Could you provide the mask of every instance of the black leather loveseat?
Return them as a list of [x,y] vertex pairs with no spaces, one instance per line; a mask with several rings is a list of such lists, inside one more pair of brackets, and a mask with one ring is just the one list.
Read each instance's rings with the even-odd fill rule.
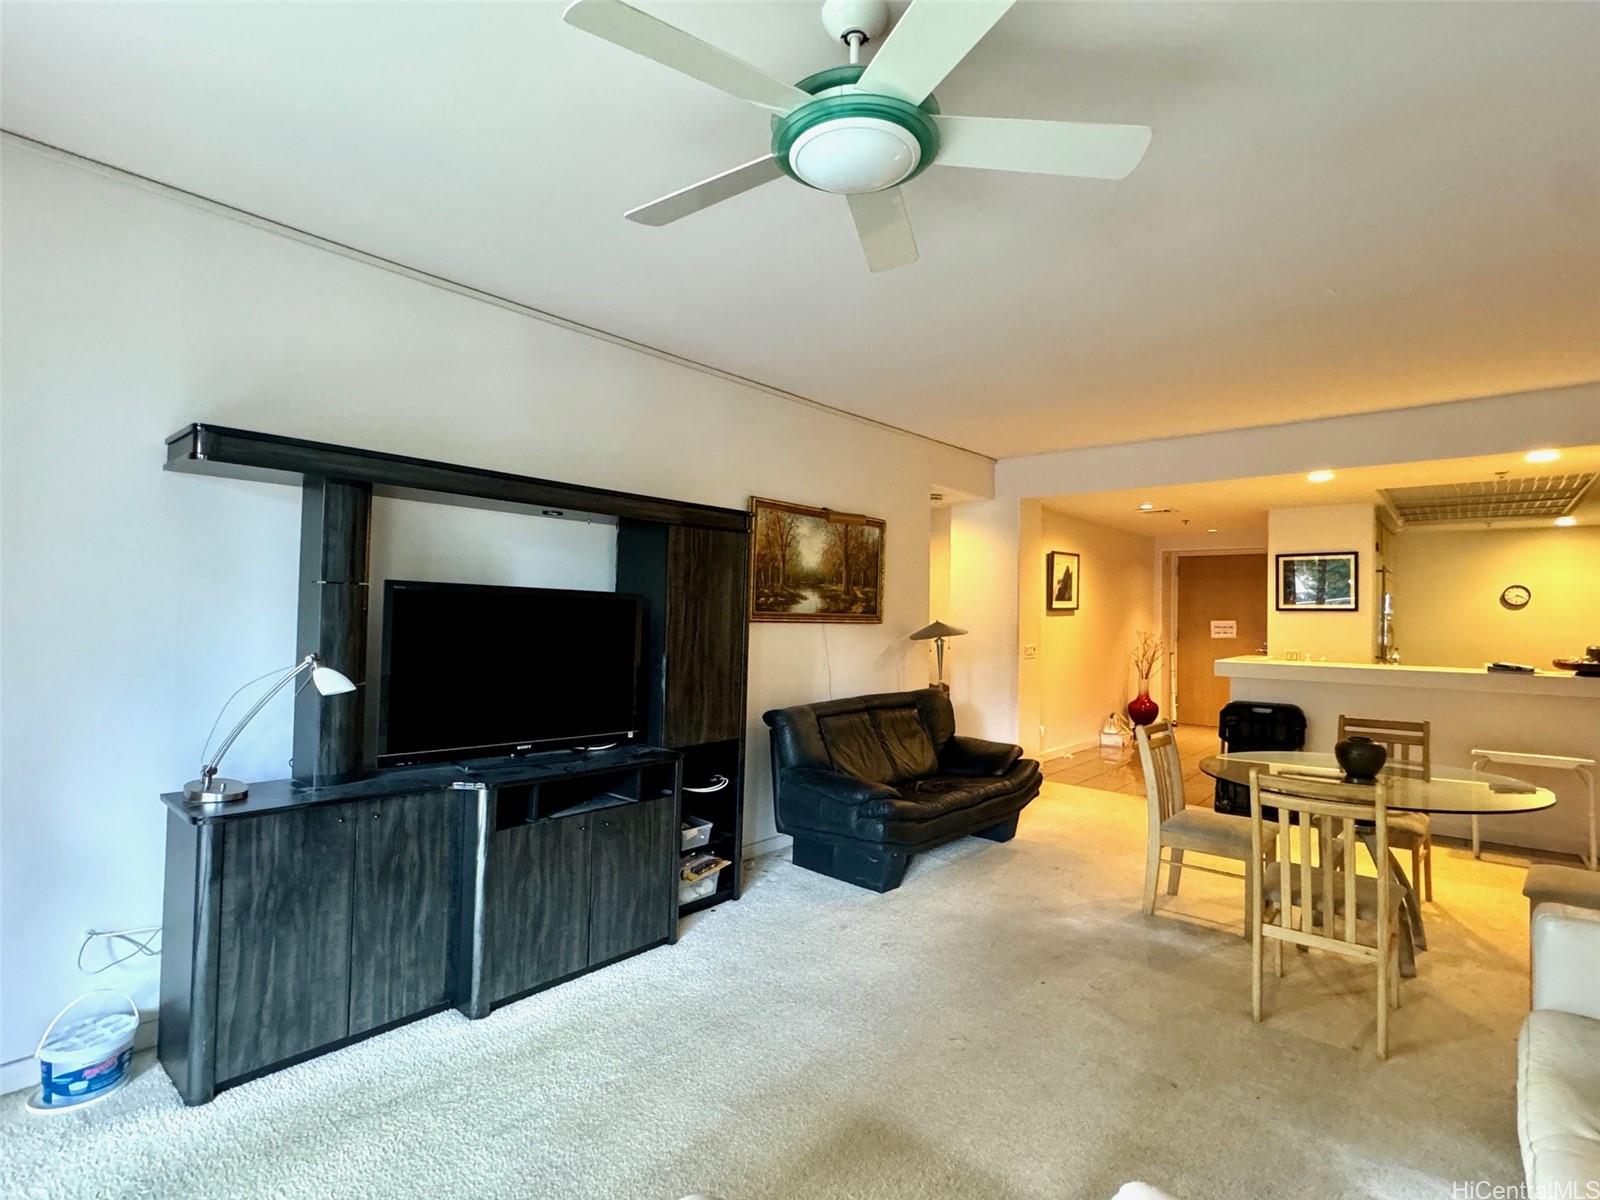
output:
[[1004,842],[1015,835],[1018,813],[1039,793],[1042,775],[1038,762],[1022,758],[1020,747],[954,735],[954,711],[945,692],[931,688],[912,692],[871,695],[770,711],[763,715],[771,733],[777,828],[794,838],[793,861],[800,866],[880,892],[898,888],[912,854],[970,834]]

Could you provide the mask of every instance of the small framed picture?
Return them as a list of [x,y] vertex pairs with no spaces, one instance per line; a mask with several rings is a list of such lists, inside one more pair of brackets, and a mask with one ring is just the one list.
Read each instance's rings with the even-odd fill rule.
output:
[[1075,553],[1054,551],[1047,553],[1047,612],[1072,612],[1078,610],[1081,588],[1081,575],[1079,555]]
[[1298,554],[1280,554],[1276,556],[1276,607],[1278,611],[1359,611],[1358,552],[1351,551]]

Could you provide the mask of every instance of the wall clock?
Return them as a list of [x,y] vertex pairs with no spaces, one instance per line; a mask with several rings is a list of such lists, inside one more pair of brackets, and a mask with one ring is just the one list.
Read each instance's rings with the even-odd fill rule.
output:
[[1531,600],[1531,592],[1529,588],[1523,585],[1510,585],[1501,593],[1500,602],[1503,607],[1512,610],[1519,610],[1525,608]]

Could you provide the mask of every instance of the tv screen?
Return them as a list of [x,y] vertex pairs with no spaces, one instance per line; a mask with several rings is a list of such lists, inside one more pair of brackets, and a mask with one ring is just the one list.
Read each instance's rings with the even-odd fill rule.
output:
[[642,605],[638,596],[614,593],[451,584],[390,580],[385,583],[377,760],[380,765],[552,749],[630,739],[638,732]]

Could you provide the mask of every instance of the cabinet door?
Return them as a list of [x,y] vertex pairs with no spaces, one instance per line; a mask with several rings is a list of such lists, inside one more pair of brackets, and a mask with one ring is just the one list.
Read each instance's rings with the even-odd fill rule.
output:
[[490,840],[485,899],[486,920],[485,943],[487,995],[493,1002],[580,971],[588,964],[589,816],[576,816],[535,822],[494,832]]
[[677,862],[673,796],[602,810],[592,816],[592,899],[590,913],[589,964],[598,964],[668,937],[676,914],[674,883]]
[[225,823],[221,888],[217,1011],[218,1081],[231,1079],[341,1039],[348,1034],[352,854],[356,805],[333,805],[242,819]]
[[453,909],[451,829],[456,793],[434,792],[361,803],[356,809],[349,1030],[353,1035],[407,1017],[445,1002],[448,994],[448,960]]
[[740,533],[673,526],[668,535],[666,629],[666,678],[664,712],[664,742],[675,747],[739,738],[743,734],[746,613],[746,536]]

